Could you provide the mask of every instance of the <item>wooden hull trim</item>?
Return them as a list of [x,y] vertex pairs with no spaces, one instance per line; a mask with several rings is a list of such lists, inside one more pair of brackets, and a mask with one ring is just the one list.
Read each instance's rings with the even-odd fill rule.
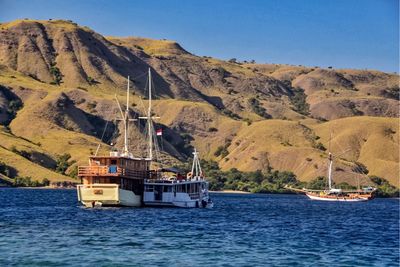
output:
[[117,206],[138,207],[142,206],[142,199],[141,195],[137,195],[133,192],[128,190],[120,189],[118,184],[93,184],[89,186],[82,185],[78,185],[77,188],[78,199],[84,206],[89,207],[113,206]]

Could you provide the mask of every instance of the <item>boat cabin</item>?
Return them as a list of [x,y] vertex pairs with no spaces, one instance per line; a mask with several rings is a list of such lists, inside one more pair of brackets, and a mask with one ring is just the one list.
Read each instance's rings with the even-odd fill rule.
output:
[[144,180],[149,178],[150,172],[150,160],[141,158],[133,158],[116,155],[111,155],[109,156],[93,156],[89,158],[89,166],[78,166],[78,175],[82,180],[82,185],[103,184],[115,184],[119,185],[119,188],[135,192],[140,195],[143,190],[143,186]]

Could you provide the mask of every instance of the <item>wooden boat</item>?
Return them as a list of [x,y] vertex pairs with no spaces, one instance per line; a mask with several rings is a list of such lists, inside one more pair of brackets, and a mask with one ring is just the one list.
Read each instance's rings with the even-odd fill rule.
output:
[[[82,184],[77,186],[78,200],[87,207],[110,206],[128,206],[137,207],[145,205],[152,206],[197,207],[211,208],[213,205],[208,193],[208,183],[205,179],[201,169],[197,151],[193,152],[194,158],[192,168],[192,172],[186,176],[177,175],[168,177],[164,175],[166,169],[151,169],[152,162],[157,159],[158,148],[157,143],[157,139],[152,120],[158,117],[152,116],[151,104],[152,98],[152,87],[151,72],[149,68],[149,99],[147,116],[137,118],[147,120],[148,148],[148,156],[145,158],[136,158],[128,151],[128,122],[134,120],[129,118],[129,76],[128,78],[126,110],[123,112],[117,98],[117,102],[124,128],[124,147],[122,152],[113,151],[107,156],[97,156],[97,149],[96,156],[89,157],[89,166],[78,166],[78,175],[82,180]],[[155,155],[153,155],[153,146],[155,149]]]
[[373,199],[374,197],[375,188],[369,187],[357,190],[352,190],[346,191],[341,189],[333,188],[332,185],[332,172],[333,158],[332,153],[329,152],[329,158],[328,156],[329,161],[328,176],[328,188],[325,190],[318,190],[306,189],[300,190],[306,194],[306,196],[313,200],[328,201],[339,201],[354,202],[367,201]]
[[83,184],[77,186],[78,200],[87,207],[102,206],[133,206],[137,207],[142,205],[142,199],[144,180],[149,177],[149,171],[150,161],[146,159],[134,158],[128,157],[117,152],[111,152],[109,156],[94,156],[89,158],[89,166],[79,166],[78,171],[78,176],[82,178]]
[[352,202],[367,201],[373,199],[373,192],[371,191],[366,190],[348,191],[344,191],[340,189],[330,189],[332,190],[318,191],[313,191],[309,190],[305,192],[308,197],[313,200],[330,201],[343,201]]
[[89,157],[89,166],[78,166],[78,176],[82,179],[82,184],[77,186],[78,200],[87,207],[102,206],[130,206],[137,207],[143,205],[142,200],[144,184],[144,180],[149,178],[151,159],[147,158],[136,158],[128,151],[128,135],[129,121],[134,120],[129,118],[129,78],[128,76],[127,95],[127,100],[125,112],[122,111],[121,106],[117,100],[118,107],[122,118],[120,118],[124,125],[124,146],[122,152],[113,151],[107,156],[93,156]]

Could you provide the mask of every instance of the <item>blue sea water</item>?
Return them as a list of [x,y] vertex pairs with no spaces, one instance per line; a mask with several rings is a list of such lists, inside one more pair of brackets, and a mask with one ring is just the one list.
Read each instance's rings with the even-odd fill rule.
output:
[[399,266],[399,199],[378,199],[363,203],[322,202],[312,201],[300,195],[216,194],[212,195],[215,203],[214,209],[133,208],[112,208],[86,209],[80,206],[76,198],[76,192],[71,190],[0,189],[0,266]]

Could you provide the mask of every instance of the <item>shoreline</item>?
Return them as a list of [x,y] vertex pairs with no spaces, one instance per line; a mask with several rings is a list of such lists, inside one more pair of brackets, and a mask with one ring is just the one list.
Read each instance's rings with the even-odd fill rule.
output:
[[[273,192],[265,193],[253,193],[244,191],[236,190],[229,190],[211,191],[211,190],[208,192],[215,194],[244,194],[242,195],[249,194],[258,194],[262,195],[267,194],[274,194],[272,195],[281,194],[290,194],[288,195],[296,194],[300,194],[298,193],[286,193],[288,192],[282,193],[271,193]],[[19,189],[26,189],[43,190],[47,189],[54,190],[76,190],[76,187],[49,187],[20,187],[4,186],[0,186],[0,189],[6,189],[10,188]],[[400,197],[374,197],[377,199],[395,199],[400,200]]]

